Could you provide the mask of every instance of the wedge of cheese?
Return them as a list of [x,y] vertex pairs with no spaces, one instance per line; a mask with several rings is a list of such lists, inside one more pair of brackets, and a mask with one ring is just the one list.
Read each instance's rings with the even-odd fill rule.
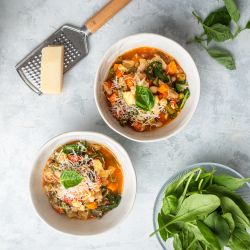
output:
[[63,83],[63,74],[64,52],[64,47],[62,46],[50,46],[42,49],[41,70],[41,91],[46,94],[58,94],[61,92]]

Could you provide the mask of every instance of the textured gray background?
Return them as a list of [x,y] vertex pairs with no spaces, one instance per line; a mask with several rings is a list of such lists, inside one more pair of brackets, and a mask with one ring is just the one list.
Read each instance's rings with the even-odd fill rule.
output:
[[[235,55],[237,62],[237,71],[228,71],[216,63],[194,44],[187,45],[186,41],[194,34],[201,31],[191,14],[192,10],[197,9],[203,17],[211,10],[220,6],[223,1],[211,0],[173,0],[135,0],[100,30],[90,38],[90,52],[87,58],[82,61],[73,69],[65,75],[65,86],[62,94],[58,96],[37,96],[26,87],[15,71],[15,64],[51,33],[64,23],[71,23],[79,26],[105,3],[105,0],[0,0],[0,129],[1,133],[0,154],[1,161],[0,168],[0,249],[100,249],[105,250],[150,249],[160,249],[157,239],[147,237],[152,230],[152,209],[158,191],[167,178],[177,170],[195,162],[210,161],[222,163],[234,168],[244,175],[250,175],[249,151],[250,139],[249,125],[250,121],[250,69],[250,51],[249,46],[250,32],[243,32],[235,41],[225,44]],[[164,35],[175,40],[184,46],[192,55],[199,69],[201,80],[201,92],[200,101],[196,112],[188,126],[178,135],[168,140],[157,143],[139,144],[123,138],[109,129],[98,114],[93,97],[93,82],[98,63],[106,50],[119,39],[140,32],[152,32]],[[75,130],[92,130],[104,133],[118,140],[127,150],[131,157],[137,174],[138,190],[134,208],[128,219],[112,231],[96,237],[78,237],[68,236],[55,231],[42,222],[34,212],[29,199],[28,185],[31,163],[41,145],[52,137],[60,133]],[[250,18],[250,0],[239,0],[243,24]]]

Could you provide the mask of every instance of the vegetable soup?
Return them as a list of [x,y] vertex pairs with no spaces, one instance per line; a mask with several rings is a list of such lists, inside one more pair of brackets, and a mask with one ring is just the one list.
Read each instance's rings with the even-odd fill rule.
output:
[[190,95],[185,73],[179,64],[174,58],[160,50],[155,48],[145,47],[140,47],[127,52],[117,58],[111,67],[107,78],[103,84],[103,87],[111,113],[119,122],[123,126],[129,126],[135,130],[141,132],[164,126],[176,117],[183,108]]
[[100,218],[106,213],[119,205],[123,188],[123,174],[119,162],[111,151],[102,145],[83,141],[76,141],[64,145],[55,150],[46,163],[43,173],[43,185],[46,194],[52,207],[60,214],[65,214],[69,217],[84,220],[92,218]]

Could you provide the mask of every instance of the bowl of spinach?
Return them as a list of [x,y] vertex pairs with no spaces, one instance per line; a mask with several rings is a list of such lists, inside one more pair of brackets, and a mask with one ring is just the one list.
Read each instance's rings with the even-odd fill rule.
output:
[[235,170],[220,164],[214,163],[199,163],[191,166],[171,177],[162,187],[156,199],[153,216],[154,231],[151,236],[156,235],[163,249],[170,249],[181,250],[194,249],[221,250],[225,248],[235,250],[245,250],[250,249],[250,235],[249,231],[250,227],[250,178],[245,178]]

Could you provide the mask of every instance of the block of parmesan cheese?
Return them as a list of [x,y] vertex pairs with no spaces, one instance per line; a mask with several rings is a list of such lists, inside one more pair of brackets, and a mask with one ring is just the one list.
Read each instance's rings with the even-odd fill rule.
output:
[[62,46],[50,46],[42,49],[41,68],[41,91],[46,94],[58,94],[61,92],[63,83],[63,74],[64,52],[64,47]]

